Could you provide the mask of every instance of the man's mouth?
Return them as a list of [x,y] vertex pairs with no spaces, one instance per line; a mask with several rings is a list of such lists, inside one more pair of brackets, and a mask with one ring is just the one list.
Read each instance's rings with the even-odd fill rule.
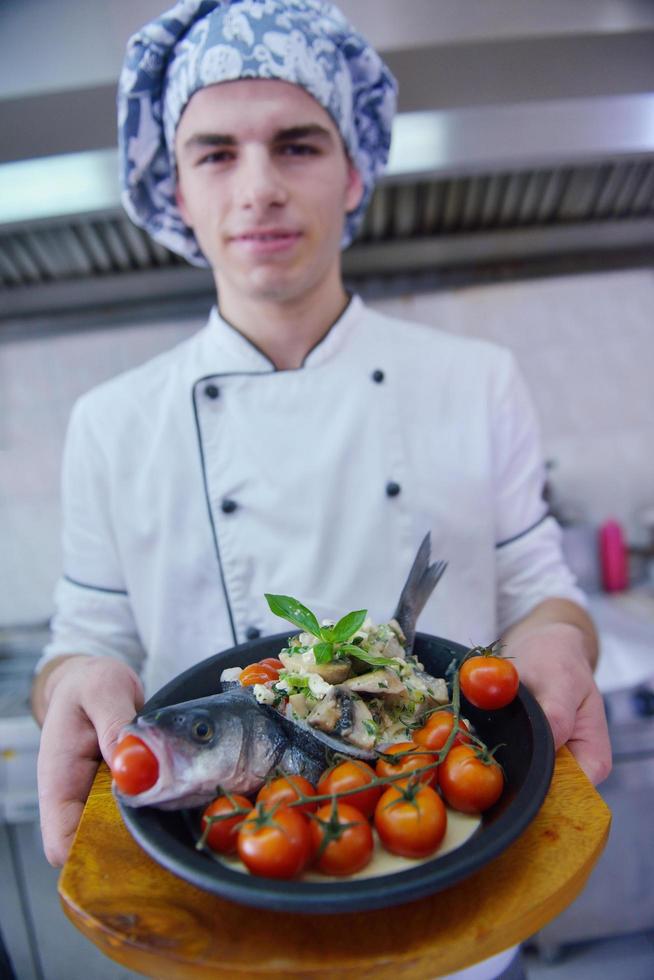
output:
[[298,234],[294,232],[281,232],[251,232],[242,234],[234,237],[243,240],[261,240],[265,241],[294,237]]
[[293,244],[302,236],[298,230],[276,229],[260,229],[247,231],[231,235],[229,239],[231,243],[256,250],[283,248]]

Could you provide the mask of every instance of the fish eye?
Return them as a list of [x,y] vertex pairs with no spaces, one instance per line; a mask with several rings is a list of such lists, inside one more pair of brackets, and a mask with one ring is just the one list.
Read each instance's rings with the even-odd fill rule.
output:
[[204,718],[193,721],[191,732],[192,730],[192,735],[198,742],[206,742],[210,741],[214,734],[214,728],[210,721]]

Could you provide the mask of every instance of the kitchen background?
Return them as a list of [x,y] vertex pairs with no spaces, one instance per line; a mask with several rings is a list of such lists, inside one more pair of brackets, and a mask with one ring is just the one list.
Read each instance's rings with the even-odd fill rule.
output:
[[[599,679],[610,710],[616,765],[602,792],[615,814],[611,841],[583,897],[533,941],[529,977],[650,979],[654,974],[654,859],[649,826],[654,798],[654,400],[654,4],[634,2],[552,2],[537,9],[516,0],[406,0],[399,22],[393,0],[349,0],[340,6],[385,53],[401,84],[400,118],[390,176],[379,189],[363,233],[344,259],[349,284],[381,310],[463,335],[484,337],[512,348],[527,378],[539,410],[553,506],[563,522],[568,556],[588,591],[602,638]],[[114,87],[127,36],[164,6],[159,0],[114,0],[110,5],[72,0],[4,0],[0,14],[0,429],[0,925],[19,980],[130,977],[73,930],[57,906],[56,873],[42,859],[36,821],[34,761],[38,733],[25,708],[29,674],[46,632],[59,567],[59,466],[67,421],[74,399],[94,385],[182,340],[202,324],[212,298],[209,278],[150,245],[121,217],[114,178]],[[603,591],[599,528],[616,521],[630,588]],[[94,164],[95,179],[83,187],[86,162]],[[35,163],[64,169],[29,170]],[[79,180],[67,181],[66,163]]]

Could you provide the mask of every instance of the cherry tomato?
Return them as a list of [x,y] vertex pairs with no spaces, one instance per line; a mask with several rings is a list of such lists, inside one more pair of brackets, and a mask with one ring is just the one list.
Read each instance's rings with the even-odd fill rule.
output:
[[501,767],[488,753],[468,745],[460,745],[452,748],[440,766],[438,772],[438,783],[445,800],[453,808],[465,813],[476,813],[485,811],[498,800],[503,790],[504,778]]
[[[231,817],[227,817],[218,821],[212,822],[206,838],[206,842],[210,849],[218,853],[227,854],[236,853],[238,830],[247,813],[238,813]],[[230,813],[239,808],[252,811],[252,804],[246,797],[236,794],[232,794],[231,799],[225,796],[220,797],[210,803],[203,812],[201,824],[203,832],[207,824],[207,818],[211,816],[217,816]]]
[[245,667],[239,676],[239,681],[242,686],[251,686],[255,684],[264,684],[278,679],[279,674],[272,666],[259,663],[254,663]]
[[[394,776],[400,773],[405,773],[409,774],[415,770],[437,762],[436,756],[423,750],[414,742],[399,742],[384,749],[384,756],[401,754],[401,756],[396,762],[384,757],[379,758],[376,765],[377,776],[382,777]],[[436,782],[436,767],[418,776],[420,782],[431,785]],[[394,785],[406,785],[409,779],[394,781]]]
[[399,855],[412,858],[426,857],[437,849],[443,839],[447,825],[447,815],[445,805],[437,792],[430,787],[421,785],[416,791],[399,789],[393,786],[388,788],[377,804],[374,817],[375,828],[386,850]]
[[279,671],[285,668],[283,664],[280,659],[274,658],[265,658],[258,662],[258,663],[262,665],[269,666],[279,674]]
[[[419,745],[434,751],[440,750],[445,744],[453,726],[454,720],[454,713],[447,709],[434,711],[429,717],[425,725],[413,733],[413,739]],[[471,741],[464,731],[459,731],[455,737],[453,744],[461,744]],[[459,718],[459,727],[467,731],[469,726],[463,719]]]
[[481,709],[493,710],[505,707],[514,699],[518,691],[519,683],[518,673],[513,663],[505,658],[493,655],[483,654],[465,660],[459,670],[459,676],[461,691],[470,703]]
[[[286,805],[300,799],[300,795],[309,796],[315,795],[316,791],[312,784],[307,779],[300,775],[288,775],[273,779],[262,787],[257,795],[256,802],[270,808],[274,805],[282,804]],[[315,812],[318,806],[316,802],[307,802],[291,808],[305,813]]]
[[[347,875],[355,873],[367,865],[371,859],[374,845],[372,830],[367,820],[358,809],[345,803],[328,803],[320,808],[311,820],[311,834],[316,866],[321,872],[331,875]],[[321,849],[326,836],[329,842]]]
[[144,792],[154,786],[158,779],[159,769],[157,758],[147,745],[141,739],[133,735],[129,734],[120,740],[114,754],[111,767],[113,778],[119,790],[128,795],[136,795]]
[[382,786],[370,786],[364,789],[375,777],[375,772],[369,765],[361,761],[344,761],[322,774],[317,786],[318,795],[329,794],[336,795],[362,787],[362,792],[349,794],[340,801],[354,807],[359,810],[367,817],[371,816],[382,793]]
[[292,808],[282,806],[275,810],[268,810],[257,807],[247,816],[238,834],[237,849],[240,859],[252,873],[269,878],[289,879],[298,876],[308,863],[312,854],[311,834],[308,819],[305,815]]

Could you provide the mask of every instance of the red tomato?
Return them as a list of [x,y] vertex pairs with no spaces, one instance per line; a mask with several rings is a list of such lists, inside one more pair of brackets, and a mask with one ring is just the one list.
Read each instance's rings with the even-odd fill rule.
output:
[[273,811],[256,808],[247,816],[238,834],[237,849],[240,859],[252,873],[269,878],[290,879],[299,875],[308,863],[312,854],[311,833],[307,817],[295,809],[282,806]]
[[[440,750],[445,744],[453,726],[454,720],[454,713],[447,709],[434,711],[429,717],[425,725],[413,733],[413,739],[419,745],[434,751]],[[463,731],[459,731],[455,737],[453,744],[461,744],[471,741]],[[459,727],[468,730],[468,726],[464,720],[459,717]]]
[[[225,817],[219,821],[212,822],[206,838],[206,842],[210,849],[216,852],[225,854],[236,853],[238,829],[248,813],[237,813],[232,817]],[[252,804],[246,797],[236,794],[232,794],[231,799],[225,796],[220,797],[210,803],[203,812],[201,825],[204,832],[208,821],[207,818],[230,813],[239,808],[245,810],[249,813],[252,809]]]
[[482,654],[465,660],[459,670],[459,676],[461,691],[470,703],[481,709],[493,710],[505,707],[514,699],[518,691],[519,683],[518,672],[512,662],[500,656]]
[[501,767],[489,754],[468,745],[460,745],[452,748],[440,766],[438,772],[438,783],[444,797],[451,807],[464,813],[476,813],[485,811],[498,800],[503,790],[504,778]]
[[[264,805],[269,809],[274,805],[282,804],[286,805],[300,799],[301,793],[305,796],[314,796],[316,791],[312,784],[305,778],[299,775],[284,776],[273,779],[264,785],[257,795],[256,802]],[[311,802],[295,805],[292,809],[307,813],[314,812],[319,804]]]
[[[321,872],[331,875],[347,875],[355,873],[367,865],[372,857],[374,842],[370,825],[359,809],[344,803],[329,803],[320,808],[311,820],[311,834],[316,866]],[[323,842],[327,836],[328,842],[322,851]]]
[[420,786],[415,793],[410,790],[404,791],[395,787],[388,788],[378,803],[375,811],[374,822],[378,834],[386,850],[399,855],[412,858],[426,857],[434,852],[440,844],[445,834],[447,823],[447,815],[445,806],[438,793],[428,786]]
[[[400,773],[410,773],[421,768],[437,762],[436,756],[423,750],[414,742],[399,742],[384,749],[384,756],[379,758],[376,765],[376,773],[378,777],[394,776]],[[436,780],[436,767],[425,772],[418,777],[421,783],[434,784]],[[392,784],[397,786],[406,785],[409,780],[397,780]],[[400,754],[400,758],[396,761],[384,757],[388,755],[392,756]]]
[[283,664],[280,659],[274,658],[265,658],[258,662],[258,663],[262,665],[269,666],[278,673],[284,668]]
[[375,777],[375,772],[369,765],[361,761],[344,761],[323,773],[317,786],[317,795],[330,794],[336,795],[362,787],[362,791],[345,796],[340,801],[354,807],[362,812],[364,816],[370,817],[382,793],[382,786],[370,786],[364,789]]
[[242,686],[251,686],[255,684],[264,684],[268,682],[277,680],[279,675],[277,670],[269,665],[258,663],[254,663],[245,667],[239,676],[239,681]]
[[128,795],[136,795],[144,792],[154,786],[157,781],[159,773],[159,766],[156,756],[142,740],[135,735],[127,734],[118,744],[113,757],[111,769],[113,778],[119,790]]

